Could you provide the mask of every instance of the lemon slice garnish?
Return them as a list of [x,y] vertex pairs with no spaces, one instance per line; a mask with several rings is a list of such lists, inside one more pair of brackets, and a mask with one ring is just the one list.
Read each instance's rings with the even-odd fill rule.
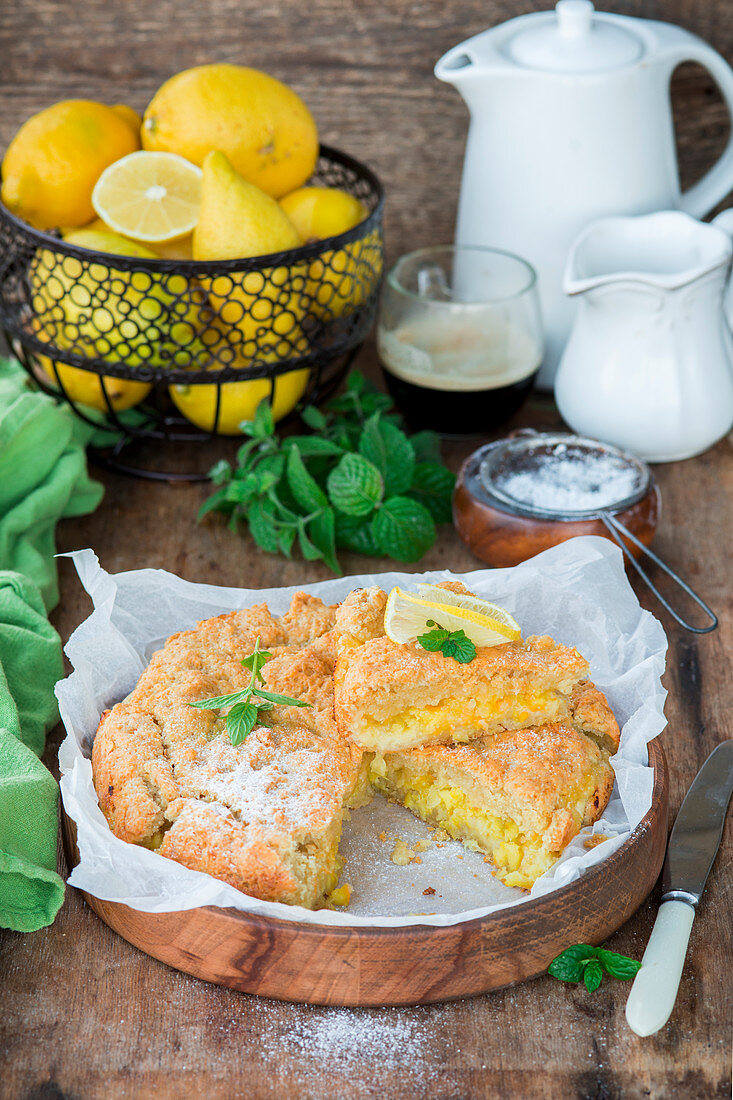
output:
[[468,638],[478,647],[488,647],[521,639],[521,629],[511,615],[502,608],[473,596],[462,596],[432,585],[419,585],[420,596],[415,596],[396,587],[389,593],[385,613],[385,632],[391,641],[400,644],[415,642],[418,636],[429,631],[428,619],[447,630],[463,630]]
[[121,158],[107,167],[99,177],[92,193],[92,204],[98,216],[114,231],[138,241],[159,242],[171,241],[191,233],[197,222],[201,198],[202,169],[178,155],[165,152],[137,151]]

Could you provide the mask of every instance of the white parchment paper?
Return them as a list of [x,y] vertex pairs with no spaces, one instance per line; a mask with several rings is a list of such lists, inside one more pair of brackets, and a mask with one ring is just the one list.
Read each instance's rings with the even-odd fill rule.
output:
[[[307,923],[394,926],[410,924],[446,925],[470,919],[551,891],[569,883],[619,848],[650,808],[654,771],[648,767],[647,743],[666,726],[663,709],[666,693],[661,684],[667,641],[659,622],[640,606],[626,578],[621,552],[608,540],[586,536],[563,543],[512,569],[448,572],[364,574],[309,585],[257,590],[225,588],[187,582],[165,571],[150,569],[108,575],[90,549],[70,555],[95,609],[73,634],[65,649],[75,671],[55,688],[67,735],[59,751],[62,796],[66,813],[76,822],[80,861],[68,882],[100,898],[156,913],[211,904]],[[432,835],[411,813],[376,796],[370,806],[354,811],[345,826],[341,849],[346,861],[342,879],[352,886],[352,902],[347,912],[315,911],[254,899],[201,872],[191,871],[155,852],[123,842],[111,833],[98,805],[92,781],[91,746],[101,712],[123,698],[133,687],[152,655],[173,632],[191,628],[201,619],[266,601],[274,615],[284,613],[294,592],[303,588],[330,603],[341,601],[352,588],[377,584],[387,590],[397,584],[409,589],[420,580],[459,579],[480,595],[507,608],[521,624],[524,635],[550,633],[557,641],[576,646],[589,661],[594,682],[605,692],[622,728],[621,748],[612,761],[617,779],[604,817],[570,844],[558,863],[536,882],[530,894],[504,886],[493,877],[490,864],[455,841],[420,852],[420,861],[401,868],[389,859],[397,836],[410,843]],[[583,843],[593,831],[609,838],[589,851]]]

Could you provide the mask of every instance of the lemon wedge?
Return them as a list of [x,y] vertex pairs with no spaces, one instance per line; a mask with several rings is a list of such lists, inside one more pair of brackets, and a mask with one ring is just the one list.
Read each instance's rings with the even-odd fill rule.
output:
[[191,233],[197,223],[201,199],[202,170],[176,153],[139,151],[127,155],[109,165],[101,174],[92,193],[92,204],[98,216],[113,230],[136,241],[160,243],[174,240]]
[[428,619],[447,630],[463,630],[468,638],[478,647],[489,647],[521,638],[521,629],[511,615],[502,608],[473,596],[459,595],[433,585],[418,585],[420,597],[405,592],[398,587],[393,588],[388,597],[385,613],[385,632],[391,641],[400,644],[415,642],[418,636],[429,631]]

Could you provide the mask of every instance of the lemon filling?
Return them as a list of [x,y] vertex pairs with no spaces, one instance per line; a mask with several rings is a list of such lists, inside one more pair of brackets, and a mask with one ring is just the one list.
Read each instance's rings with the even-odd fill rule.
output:
[[370,779],[375,788],[384,794],[395,799],[424,821],[436,824],[454,839],[459,840],[470,850],[483,852],[495,864],[497,877],[508,886],[529,889],[537,878],[551,867],[559,855],[547,847],[541,834],[522,832],[516,822],[472,803],[466,791],[457,786],[440,783],[434,775],[410,775],[406,769],[377,755],[370,766]]
[[374,715],[365,715],[359,737],[362,743],[369,742],[368,747],[388,747],[393,750],[439,741],[464,742],[479,736],[500,719],[503,728],[512,728],[533,724],[538,721],[554,721],[560,713],[561,698],[555,691],[521,693],[511,696],[488,695],[462,699],[450,699],[434,705],[408,708],[390,718],[377,719]]

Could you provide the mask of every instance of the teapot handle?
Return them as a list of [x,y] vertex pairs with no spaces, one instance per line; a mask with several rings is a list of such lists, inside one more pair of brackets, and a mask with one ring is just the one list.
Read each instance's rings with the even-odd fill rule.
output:
[[724,151],[718,160],[698,182],[680,195],[679,208],[697,218],[703,218],[733,187],[733,70],[721,55],[709,46],[693,39],[684,45],[673,59],[672,69],[682,62],[689,61],[698,63],[708,71],[713,78],[726,104],[731,122],[731,136]]

